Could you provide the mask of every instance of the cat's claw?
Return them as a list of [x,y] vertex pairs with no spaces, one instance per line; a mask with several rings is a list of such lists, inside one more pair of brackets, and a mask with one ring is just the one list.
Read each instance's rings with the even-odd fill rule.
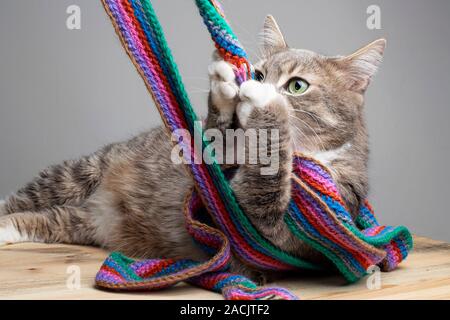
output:
[[239,88],[235,81],[235,74],[232,66],[228,63],[222,60],[213,62],[209,67],[208,71],[211,81],[211,89],[213,98],[215,103],[220,106],[223,102],[232,101],[237,97],[239,92]]
[[254,109],[255,108],[261,109],[267,106],[274,100],[278,98],[279,96],[274,86],[270,84],[262,83],[254,80],[250,80],[245,82],[241,85],[239,94],[240,102],[237,107],[236,111],[241,125],[245,126],[247,123],[249,117]]

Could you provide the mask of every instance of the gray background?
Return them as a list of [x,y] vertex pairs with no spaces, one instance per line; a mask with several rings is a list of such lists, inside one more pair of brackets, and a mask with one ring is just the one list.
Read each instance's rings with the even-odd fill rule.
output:
[[[447,168],[450,143],[449,109],[450,77],[450,0],[369,0],[290,1],[270,0],[223,0],[223,5],[236,32],[253,57],[256,49],[255,40],[265,14],[270,13],[276,17],[290,45],[332,55],[350,53],[370,41],[382,36],[388,38],[388,46],[382,68],[367,93],[367,116],[370,130],[372,151],[370,167],[371,183],[371,199],[382,222],[386,224],[406,224],[415,233],[449,241],[450,216],[447,210],[450,174]],[[99,0],[0,0],[0,197],[7,196],[47,165],[94,151],[103,144],[127,138],[161,122],[149,95],[119,43]],[[213,47],[191,0],[153,0],[194,104],[201,113],[205,113],[207,82],[206,69]],[[371,4],[379,4],[382,12],[382,30],[371,31],[366,28],[366,8]],[[66,28],[66,7],[71,4],[80,5],[82,12],[82,29],[71,31]]]

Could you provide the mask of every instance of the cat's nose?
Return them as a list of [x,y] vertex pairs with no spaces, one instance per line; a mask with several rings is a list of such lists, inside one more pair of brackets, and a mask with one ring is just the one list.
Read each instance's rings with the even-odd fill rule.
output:
[[271,84],[265,83],[261,83],[254,80],[250,80],[245,82],[241,84],[239,96],[241,101],[250,103],[255,107],[261,108],[265,106],[277,96],[276,88]]

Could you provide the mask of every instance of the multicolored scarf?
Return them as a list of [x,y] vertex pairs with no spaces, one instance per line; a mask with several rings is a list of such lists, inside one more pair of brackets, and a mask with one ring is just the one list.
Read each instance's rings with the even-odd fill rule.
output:
[[[285,289],[260,287],[245,277],[229,273],[230,260],[233,254],[249,267],[259,270],[283,271],[299,269],[321,269],[321,267],[282,250],[267,239],[260,233],[241,209],[227,180],[217,163],[213,161],[188,161],[187,168],[193,179],[195,187],[186,199],[184,212],[188,231],[194,240],[211,256],[207,261],[156,259],[135,261],[117,253],[112,253],[105,261],[96,278],[96,283],[99,288],[115,290],[154,290],[168,287],[183,281],[211,290],[222,293],[226,299],[296,299],[297,297]],[[315,160],[296,153],[293,158],[292,196],[284,220],[292,233],[331,260],[336,267],[348,281],[353,282],[366,275],[368,268],[375,265],[386,271],[392,270],[407,256],[413,245],[411,235],[405,227],[385,227],[378,224],[368,203],[362,206],[357,220],[353,221],[327,169]],[[192,136],[201,133],[198,119],[192,107],[158,20],[149,0],[102,0],[123,45],[149,90],[168,130],[175,135],[178,129],[188,129]],[[251,68],[244,50],[229,26],[217,1],[209,0],[195,0],[198,8],[219,52],[225,60],[235,65],[238,84],[252,77]],[[184,155],[191,160],[196,157],[196,147],[204,152],[208,142],[204,137],[201,146],[195,146],[196,141],[183,141],[179,138],[189,152]]]

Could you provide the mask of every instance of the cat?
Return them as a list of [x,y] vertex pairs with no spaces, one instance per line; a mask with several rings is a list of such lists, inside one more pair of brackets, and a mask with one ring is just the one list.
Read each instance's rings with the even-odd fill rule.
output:
[[[239,165],[230,181],[239,203],[257,229],[268,239],[285,251],[310,260],[319,260],[323,258],[289,232],[282,218],[290,199],[292,154],[295,150],[316,158],[328,167],[353,217],[357,215],[359,206],[368,193],[367,167],[369,148],[363,108],[365,92],[382,59],[386,43],[384,39],[377,40],[348,56],[327,57],[310,51],[290,48],[274,18],[268,15],[262,30],[261,60],[255,64],[255,80],[246,81],[240,87],[236,84],[233,67],[216,55],[209,67],[210,87],[206,127],[223,131],[231,128],[278,129],[277,141],[268,141],[278,146],[278,169],[276,174],[261,175],[261,163],[245,163]],[[163,127],[158,127],[125,142],[108,145],[91,155],[52,166],[41,172],[36,178],[0,204],[0,244],[31,241],[49,243],[62,243],[99,246],[111,250],[120,251],[131,257],[140,258],[169,257],[174,258],[206,259],[207,255],[195,244],[187,232],[182,211],[184,198],[193,183],[182,164],[174,164],[170,157],[172,148],[171,138]],[[256,278],[262,275],[234,259],[230,270]]]

